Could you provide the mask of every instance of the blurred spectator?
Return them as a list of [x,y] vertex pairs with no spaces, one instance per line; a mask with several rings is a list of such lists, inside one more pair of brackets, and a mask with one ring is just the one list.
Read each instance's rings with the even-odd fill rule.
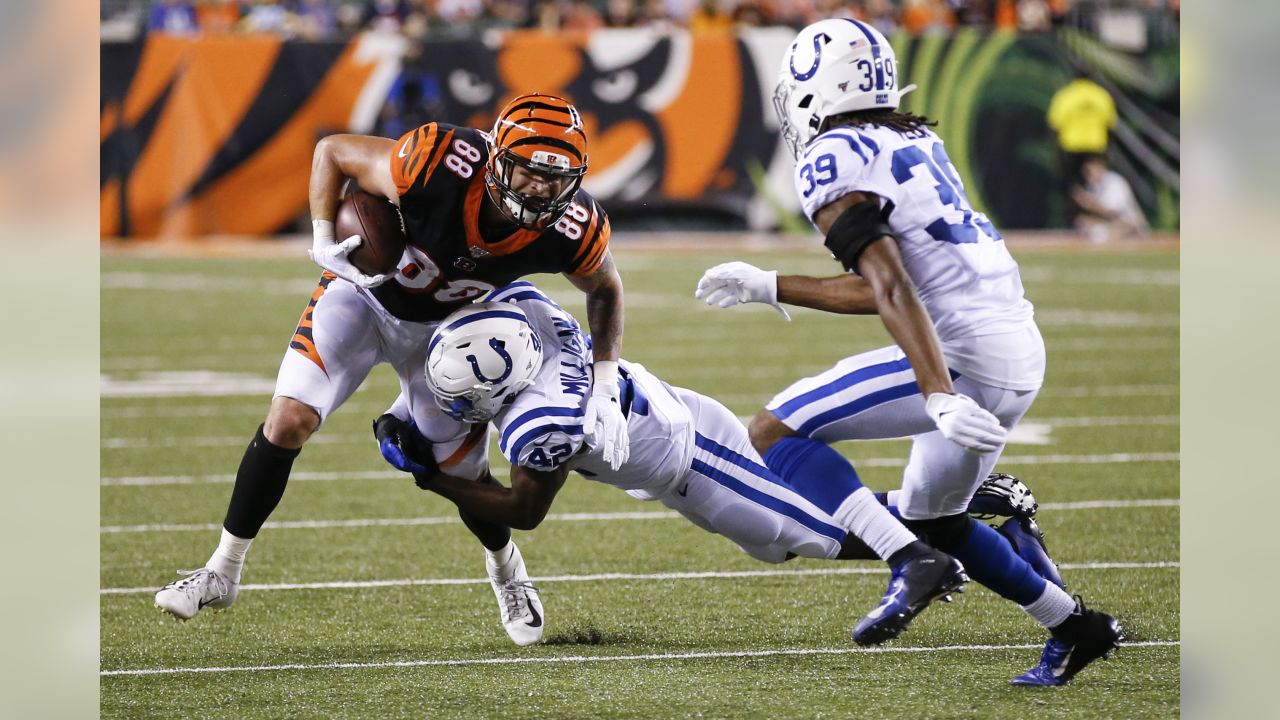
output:
[[955,20],[951,11],[942,0],[905,0],[902,13],[902,24],[911,35],[918,35],[926,33],[944,33],[954,26]]
[[155,33],[177,35],[188,35],[197,33],[198,27],[195,10],[192,4],[183,0],[163,0],[153,5],[148,16],[147,27],[148,33]]
[[204,0],[196,6],[196,14],[201,33],[210,34],[223,34],[233,32],[238,24],[242,14],[241,3],[236,0]]
[[1093,156],[1084,162],[1082,169],[1083,184],[1073,189],[1073,199],[1080,209],[1075,222],[1077,229],[1094,244],[1145,236],[1149,231],[1148,223],[1139,206],[1128,182],[1119,174],[1109,169],[1101,156]]
[[604,20],[606,26],[613,28],[633,27],[639,24],[639,14],[634,0],[608,0]]
[[604,22],[600,14],[588,0],[573,0],[562,22],[562,29],[569,31],[591,31],[604,27]]
[[769,20],[764,10],[757,0],[739,0],[733,9],[730,18],[734,27],[760,27],[769,24]]
[[353,0],[339,4],[336,10],[336,18],[339,32],[344,36],[348,36],[357,32],[364,26],[364,4]]
[[898,30],[900,25],[898,11],[894,4],[888,0],[866,0],[864,7],[866,21],[888,38]]
[[277,0],[258,0],[248,10],[241,21],[240,28],[243,32],[258,33],[273,33],[288,36],[292,36],[296,27],[296,16],[286,7]]
[[1017,7],[1017,29],[1028,32],[1044,32],[1050,30],[1052,25],[1052,18],[1049,5],[1045,0],[1018,0]]
[[716,0],[701,0],[697,8],[690,17],[688,24],[690,30],[695,32],[710,31],[729,31],[732,26],[732,19],[729,14],[723,12]]
[[296,36],[303,39],[315,40],[333,37],[337,30],[336,10],[330,3],[323,0],[300,0],[297,7],[296,16]]
[[[374,0],[370,19],[366,23],[366,29],[381,32],[396,33],[400,31],[404,17],[407,13],[407,8],[396,0]],[[481,0],[469,0],[478,4]]]
[[391,138],[397,138],[423,124],[441,119],[444,112],[440,99],[441,93],[439,83],[432,74],[407,70],[401,74],[391,89],[378,121],[375,134]]
[[1108,146],[1108,135],[1117,118],[1113,100],[1106,90],[1088,78],[1087,72],[1077,71],[1073,80],[1058,90],[1051,99],[1047,115],[1047,123],[1058,135],[1058,144],[1061,156],[1061,182],[1068,199],[1068,211],[1072,218],[1079,209],[1073,204],[1074,188],[1082,182],[1081,170],[1084,162],[1092,156],[1105,154]]

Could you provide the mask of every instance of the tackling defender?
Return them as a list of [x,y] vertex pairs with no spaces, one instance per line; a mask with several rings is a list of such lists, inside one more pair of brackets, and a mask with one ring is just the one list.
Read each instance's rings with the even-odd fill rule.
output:
[[[309,256],[325,270],[283,359],[269,413],[242,457],[218,546],[204,568],[188,572],[156,593],[156,605],[184,620],[206,607],[226,607],[236,599],[244,559],[251,542],[282,498],[295,457],[324,420],[350,397],[378,362],[391,364],[399,375],[402,392],[415,396],[429,395],[421,379],[427,341],[443,317],[517,278],[539,272],[562,273],[587,296],[587,319],[595,336],[593,384],[585,404],[584,432],[598,441],[605,462],[616,467],[627,461],[628,441],[616,383],[623,324],[623,287],[608,247],[611,226],[603,209],[580,185],[588,166],[587,141],[577,109],[561,98],[535,93],[515,98],[500,112],[491,133],[439,123],[425,124],[397,139],[335,134],[318,142],[309,183],[315,242]],[[409,241],[395,272],[370,278],[356,269],[347,258],[362,238],[335,239],[333,219],[345,178],[399,206]],[[486,548],[486,565],[498,599],[504,626],[517,644],[537,642],[542,627],[525,622],[542,614],[537,597],[527,597],[527,571],[507,527],[463,514],[462,519]],[[417,419],[442,465],[473,482],[495,482],[482,466],[461,461],[482,437],[482,433],[456,435],[457,424],[441,412],[426,409]],[[510,607],[522,608],[521,616],[510,616]]]
[[[473,516],[521,529],[532,529],[541,522],[571,469],[645,500],[659,500],[705,530],[727,536],[753,557],[773,564],[797,556],[836,559],[868,558],[889,533],[904,540],[889,561],[896,569],[884,601],[858,625],[860,634],[895,636],[934,599],[960,589],[966,579],[957,561],[919,541],[882,507],[878,508],[889,522],[860,540],[765,467],[738,418],[717,401],[687,389],[671,387],[638,365],[620,360],[620,393],[633,449],[628,461],[615,469],[604,459],[597,443],[583,436],[584,392],[589,380],[588,343],[575,320],[529,282],[517,282],[490,295],[487,302],[463,308],[446,318],[431,340],[425,371],[432,397],[402,396],[374,426],[383,454],[396,467],[414,473],[419,486],[439,493]],[[510,488],[482,485],[453,477],[412,458],[440,456],[423,448],[409,421],[422,422],[436,406],[461,421],[486,430],[491,419],[499,434],[499,448],[511,463]],[[488,444],[474,447],[467,461],[483,464]]]
[[744,302],[786,303],[837,313],[879,315],[896,345],[846,358],[821,375],[800,380],[777,395],[750,423],[751,440],[770,468],[796,487],[820,481],[826,502],[819,505],[850,528],[869,513],[868,494],[847,462],[827,444],[843,440],[915,436],[899,499],[900,517],[922,538],[961,561],[972,578],[1016,603],[1051,632],[1039,665],[1012,680],[1019,685],[1062,685],[1093,661],[1113,651],[1124,637],[1115,618],[1088,608],[1034,571],[993,529],[973,522],[965,511],[976,489],[993,468],[1011,429],[1029,409],[1044,379],[1044,347],[1015,263],[998,232],[983,214],[972,209],[941,141],[924,118],[897,111],[901,95],[915,86],[899,89],[895,56],[887,40],[868,24],[844,19],[820,21],[804,29],[786,52],[774,98],[783,136],[797,156],[796,186],[804,211],[848,274],[830,278],[782,276],[736,261],[707,270],[695,295],[721,308]]

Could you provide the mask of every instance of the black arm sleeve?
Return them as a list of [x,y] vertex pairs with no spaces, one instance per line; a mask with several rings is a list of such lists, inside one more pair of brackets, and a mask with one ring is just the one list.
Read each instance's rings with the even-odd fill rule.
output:
[[884,236],[897,239],[885,220],[877,200],[867,200],[849,207],[833,223],[826,236],[825,245],[846,270],[860,275],[857,270],[857,262],[861,255],[872,242]]

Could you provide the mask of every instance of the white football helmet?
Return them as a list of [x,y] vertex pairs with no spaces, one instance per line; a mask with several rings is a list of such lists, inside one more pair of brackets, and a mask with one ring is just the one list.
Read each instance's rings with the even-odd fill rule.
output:
[[850,19],[827,19],[812,24],[802,30],[785,53],[773,99],[781,124],[781,134],[798,159],[806,146],[819,132],[824,121],[832,115],[867,109],[897,109],[902,95],[916,88],[913,84],[899,90],[896,56],[887,39],[870,24]]
[[541,342],[524,312],[514,304],[497,302],[472,304],[456,311],[442,321],[430,340],[424,377],[439,407],[452,418],[473,423],[487,422],[534,381],[542,365]]

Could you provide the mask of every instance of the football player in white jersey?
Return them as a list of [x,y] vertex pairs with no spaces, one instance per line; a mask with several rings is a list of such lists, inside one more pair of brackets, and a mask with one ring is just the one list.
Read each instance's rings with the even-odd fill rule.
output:
[[830,487],[826,509],[847,527],[858,523],[868,505],[855,472],[828,444],[843,440],[915,436],[901,489],[895,500],[905,524],[933,545],[960,560],[971,577],[1016,603],[1052,632],[1038,666],[1012,680],[1022,685],[1062,685],[1095,659],[1108,655],[1124,637],[1115,618],[1091,609],[1039,575],[989,527],[973,522],[965,512],[972,495],[996,463],[1010,430],[1028,410],[1044,379],[1045,350],[1013,258],[990,220],[972,207],[942,143],[925,118],[898,111],[900,97],[915,86],[900,87],[893,48],[875,28],[856,20],[830,19],[805,27],[785,54],[774,99],[783,137],[797,156],[796,186],[804,211],[848,274],[827,278],[781,276],[738,262],[713,267],[703,275],[695,295],[724,308],[743,302],[785,303],[843,314],[878,314],[896,345],[846,358],[824,373],[798,381],[777,395],[750,423],[751,439],[769,467],[796,488],[819,479]]
[[[431,397],[414,396],[412,386],[374,426],[383,455],[398,468],[415,473],[417,483],[455,502],[463,512],[483,520],[528,530],[540,524],[570,469],[644,500],[658,500],[707,531],[724,535],[758,560],[777,563],[795,556],[848,559],[875,557],[872,549],[886,541],[877,535],[892,535],[906,564],[918,569],[894,580],[886,595],[891,596],[858,624],[866,633],[898,633],[935,598],[960,590],[966,578],[955,560],[923,543],[881,509],[891,523],[864,536],[865,545],[801,493],[783,484],[753,449],[746,429],[734,414],[717,401],[687,389],[671,387],[637,364],[622,361],[619,384],[630,443],[629,459],[616,469],[606,462],[599,446],[582,432],[587,390],[591,385],[589,344],[576,321],[530,283],[516,282],[490,295],[486,302],[461,309],[445,319],[430,341],[425,372]],[[442,409],[459,420],[458,436],[485,432],[491,419],[499,434],[499,449],[511,463],[510,488],[474,480],[487,475],[487,442],[473,442],[457,455],[435,464],[434,443],[457,444],[454,438],[436,437],[428,448],[412,426]],[[525,623],[530,636],[542,633],[537,591],[526,584],[528,603],[512,607],[508,630],[515,638]]]

